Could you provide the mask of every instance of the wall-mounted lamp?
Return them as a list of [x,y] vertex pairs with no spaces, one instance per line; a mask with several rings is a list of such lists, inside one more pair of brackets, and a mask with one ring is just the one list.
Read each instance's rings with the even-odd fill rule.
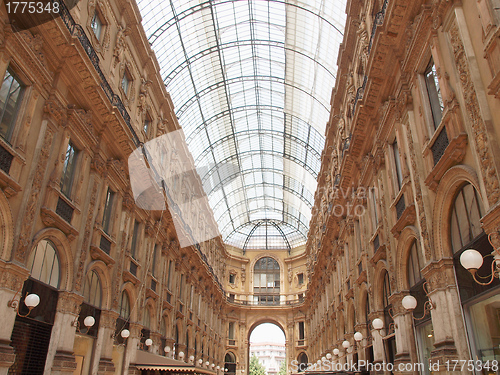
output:
[[327,353],[326,356],[326,358],[327,360],[331,360],[332,358],[332,354],[331,353]]
[[209,363],[209,361],[206,361],[205,364],[205,365],[208,369]]
[[180,360],[184,360],[183,359],[185,355],[185,353],[181,351],[181,352],[178,353],[178,356]]
[[372,322],[372,327],[376,330],[380,332],[380,330],[384,327],[384,323],[382,319],[378,318],[374,318]]
[[198,361],[198,364],[201,366],[203,362],[204,361],[200,358]]
[[359,345],[360,347],[360,343],[363,339],[363,334],[361,332],[357,331],[358,332],[355,332],[353,337],[355,341],[354,346],[355,351]]
[[332,355],[338,356],[340,352],[341,351],[337,348],[334,348],[332,352],[334,354]]
[[20,292],[22,288],[22,286],[16,293],[12,299],[7,303],[8,307],[12,307],[16,312],[16,314],[22,317],[26,317],[30,314],[31,310],[37,306],[40,302],[40,298],[37,294],[33,293],[29,294],[27,292],[26,296],[24,300],[25,305],[27,306],[29,310],[27,314],[23,315],[22,316],[19,312],[20,302],[21,302],[21,298],[17,299],[16,298]]
[[[491,284],[495,278],[499,278],[500,272],[500,256],[498,253],[485,255],[488,256],[493,256],[494,260],[492,261],[491,270],[491,274],[485,277],[477,276],[484,279],[490,279],[486,282],[482,282],[477,279],[476,274],[477,270],[482,266],[483,262],[483,257],[480,252],[474,249],[468,249],[463,252],[460,257],[460,262],[462,266],[470,272],[475,282],[483,286]],[[491,241],[490,237],[492,233],[489,234],[488,239],[491,245]]]
[[355,332],[354,335],[354,339],[356,342],[360,342],[363,338],[363,334],[360,332]]
[[167,346],[164,347],[164,351],[166,354],[167,355],[170,353],[171,349],[171,347],[167,345]]
[[350,342],[346,340],[345,339],[342,343],[342,347],[345,349],[348,349],[350,346]]
[[[435,307],[428,294],[428,283],[424,281],[423,288],[425,293],[428,298],[428,299],[424,304],[424,311],[422,316],[418,318],[414,317],[412,313],[412,318],[416,320],[420,320],[424,319],[428,312],[429,314],[431,310],[435,308]],[[415,297],[411,295],[406,295],[402,300],[402,304],[405,309],[412,312],[416,307],[417,305],[417,301]]]
[[194,363],[194,359],[195,359],[194,355],[192,355],[189,357],[189,361],[190,363]]
[[127,329],[123,329],[125,330],[122,330],[120,334],[122,338],[127,339],[130,335],[130,331]]
[[148,347],[150,347],[153,343],[152,339],[149,338],[145,340],[145,345]]

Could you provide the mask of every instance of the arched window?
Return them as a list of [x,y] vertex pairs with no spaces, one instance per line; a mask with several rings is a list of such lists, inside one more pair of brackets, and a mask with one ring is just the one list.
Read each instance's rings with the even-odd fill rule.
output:
[[298,359],[297,359],[299,363],[298,366],[298,372],[303,372],[307,369],[308,363],[308,357],[306,353],[304,352],[303,352],[299,354]]
[[143,327],[141,330],[141,335],[140,348],[143,350],[148,351],[149,347],[145,344],[146,340],[150,338],[151,318],[150,309],[146,307],[144,310],[142,322],[143,323]]
[[254,301],[260,304],[270,305],[275,304],[279,304],[280,296],[279,297],[280,289],[280,268],[278,262],[274,259],[270,257],[263,257],[257,261],[254,267]]
[[59,288],[60,276],[60,268],[59,261],[55,247],[49,240],[40,240],[36,247],[31,253],[27,265],[30,270],[31,277],[51,286],[55,288]]
[[225,369],[227,369],[227,374],[235,374],[236,372],[236,358],[233,352],[227,352],[225,356]]
[[126,342],[121,336],[121,332],[125,329],[129,329],[130,305],[130,301],[127,293],[124,289],[120,296],[119,302],[119,306],[118,310],[119,316],[116,321],[115,336],[114,334],[115,340],[118,344],[122,344]]
[[97,308],[101,308],[102,298],[102,289],[99,277],[96,271],[93,270],[89,272],[88,271],[85,282],[83,295],[84,297],[84,301],[90,305],[97,307]]
[[409,287],[411,288],[413,287],[423,280],[421,273],[422,264],[420,251],[419,251],[416,240],[414,240],[411,246],[408,258],[408,263],[407,267]]
[[452,250],[454,254],[455,273],[462,305],[465,311],[464,315],[469,317],[466,321],[467,332],[471,342],[471,349],[473,357],[484,363],[497,358],[499,340],[498,335],[498,314],[500,303],[500,295],[499,291],[500,281],[496,278],[488,285],[481,285],[474,281],[469,271],[463,268],[459,260],[462,253],[468,249],[474,249],[480,252],[483,257],[483,264],[476,272],[475,276],[479,281],[487,282],[491,274],[494,249],[481,227],[480,219],[484,213],[480,196],[471,184],[467,184],[458,192],[453,205],[450,220],[450,233]]
[[386,332],[390,332],[390,328],[393,321],[390,310],[391,310],[392,306],[389,300],[391,293],[390,283],[388,273],[387,271],[384,272],[383,283],[383,289],[382,293],[383,300],[384,318],[385,322],[384,327],[386,328]]
[[383,277],[383,287],[382,293],[384,313],[384,325],[386,332],[386,338],[385,336],[384,341],[386,360],[387,363],[394,363],[396,351],[395,336],[395,327],[393,319],[391,315],[392,313],[392,305],[389,300],[391,293],[391,289],[389,276],[386,270]]
[[484,213],[481,202],[475,189],[471,184],[466,184],[459,192],[455,199],[451,215],[451,237],[452,249],[455,254],[473,241],[477,237],[482,234],[483,230],[482,231],[480,220]]
[[126,291],[123,291],[120,298],[119,305],[119,316],[125,319],[127,321],[130,315],[130,302],[127,294]]
[[[84,300],[80,306],[79,323],[79,332],[96,338],[98,331],[100,319],[102,294],[102,289],[99,277],[96,271],[94,270],[88,272],[85,279],[85,283],[83,289],[83,294]],[[87,329],[84,324],[84,319],[88,316],[92,316],[96,320],[93,326]]]

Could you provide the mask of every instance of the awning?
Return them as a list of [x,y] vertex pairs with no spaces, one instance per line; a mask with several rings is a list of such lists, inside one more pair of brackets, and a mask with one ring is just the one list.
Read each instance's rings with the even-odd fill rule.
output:
[[138,350],[136,356],[135,367],[140,370],[156,370],[183,373],[215,375],[215,371],[197,367],[191,364],[151,353],[140,350]]

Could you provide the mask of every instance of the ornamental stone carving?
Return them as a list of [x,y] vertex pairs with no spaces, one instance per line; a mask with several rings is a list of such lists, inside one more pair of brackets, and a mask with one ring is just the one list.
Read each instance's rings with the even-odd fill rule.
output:
[[457,24],[454,22],[451,27],[449,33],[456,67],[460,77],[460,81],[468,118],[471,126],[473,135],[472,139],[475,144],[479,159],[482,177],[487,193],[487,198],[491,206],[498,202],[500,195],[500,191],[498,177],[488,139],[484,120],[481,115],[481,112],[473,81],[470,72],[469,64]]

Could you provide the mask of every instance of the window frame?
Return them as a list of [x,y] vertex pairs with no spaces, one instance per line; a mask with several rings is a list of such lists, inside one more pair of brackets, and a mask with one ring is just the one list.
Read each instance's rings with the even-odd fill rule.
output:
[[[432,54],[422,74],[424,83],[427,104],[429,108],[432,120],[430,124],[431,134],[434,134],[440,126],[443,117],[444,109],[444,102],[442,96],[442,91],[440,85],[436,66]],[[431,72],[433,75],[433,80],[428,77]],[[431,87],[431,83],[433,83],[435,87]],[[436,112],[439,108],[439,113]]]
[[[129,97],[133,81],[132,76],[129,71],[127,67],[126,66],[121,77],[120,84],[120,88],[124,94],[127,98]],[[124,87],[124,83],[126,83],[126,87]]]
[[137,260],[137,249],[139,245],[139,232],[140,222],[134,219],[133,235],[132,235],[130,251],[131,257],[135,260]]
[[[60,190],[63,195],[67,198],[71,200],[76,170],[79,159],[79,155],[80,151],[70,139],[66,148],[64,161],[63,164],[63,168],[61,173],[60,186]],[[67,176],[69,163],[71,163],[71,168],[69,172],[69,176]],[[68,152],[70,152],[70,149],[73,150],[73,155],[68,156]],[[67,161],[70,159],[71,157],[71,161]]]
[[[101,14],[97,7],[96,7],[90,22],[90,27],[92,30],[94,35],[99,43],[101,42],[101,39],[104,33],[103,34],[105,24],[103,21]],[[96,29],[95,25],[99,26]],[[99,21],[97,22],[94,21]]]
[[[14,132],[16,125],[19,120],[20,116],[21,108],[24,102],[25,95],[28,87],[25,80],[23,80],[14,67],[13,70],[12,64],[8,64],[5,71],[1,87],[3,87],[3,83],[4,83],[8,73],[12,77],[13,81],[17,82],[20,90],[14,105],[13,110],[13,115],[10,121],[10,123],[7,127],[7,131],[4,138],[0,133],[0,136],[3,140],[11,145]],[[0,107],[0,124],[1,124],[5,115],[6,108],[7,104],[7,99],[1,109]],[[8,92],[9,93],[6,98],[10,98],[11,94],[12,83],[11,82]]]
[[111,221],[113,212],[115,198],[116,196],[116,192],[115,192],[108,186],[106,193],[106,198],[105,198],[103,215],[102,222],[102,228],[105,233],[109,235],[112,230],[112,225]]
[[403,178],[404,180],[403,174],[401,154],[399,148],[398,142],[396,136],[391,144],[390,144],[392,155],[394,162],[394,169],[395,185],[394,183],[395,192],[396,197],[403,188]]

